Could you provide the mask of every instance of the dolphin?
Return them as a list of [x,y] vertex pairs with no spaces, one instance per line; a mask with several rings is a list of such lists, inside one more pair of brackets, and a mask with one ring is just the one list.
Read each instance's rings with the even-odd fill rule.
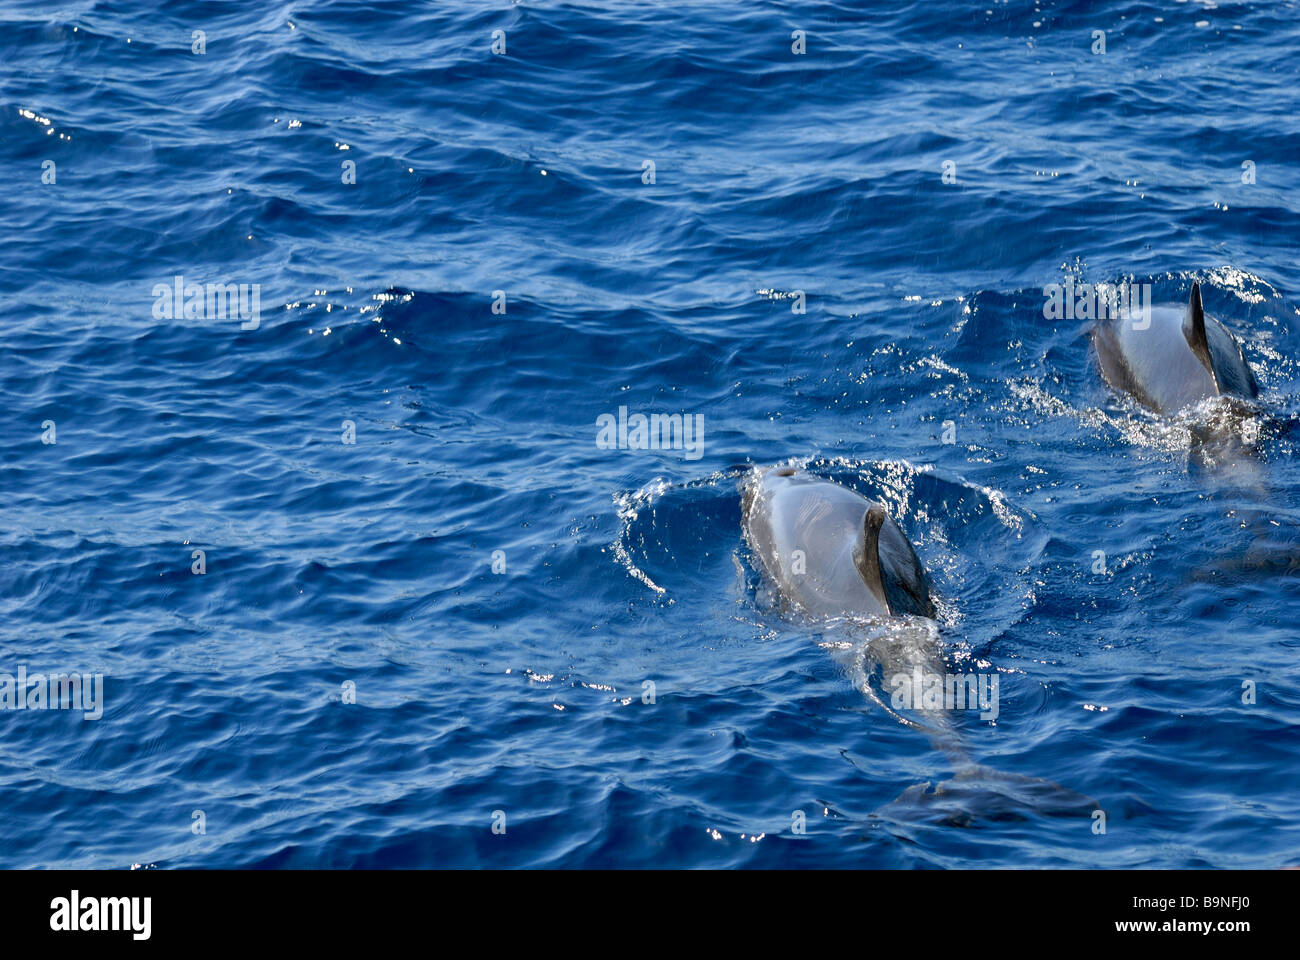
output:
[[1131,314],[1094,326],[1093,339],[1103,377],[1114,388],[1130,395],[1158,413],[1170,413],[1214,396],[1233,396],[1252,401],[1258,396],[1259,388],[1237,338],[1224,324],[1204,314],[1199,284],[1194,281],[1187,307],[1153,306],[1148,316]]
[[904,723],[925,727],[947,753],[955,742],[946,734],[951,719],[945,711],[913,706],[912,720],[890,709],[872,687],[872,677],[886,684],[919,671],[924,676],[943,676],[949,672],[944,663],[928,577],[910,541],[883,506],[842,485],[789,466],[753,469],[742,486],[742,519],[744,536],[761,570],[788,608],[826,624],[827,632],[848,641],[839,647],[862,651],[859,641],[866,638],[865,657],[850,653],[846,667],[864,693]]
[[[744,536],[760,566],[783,600],[805,615],[827,622],[827,631],[839,632],[841,659],[856,687],[905,725],[920,727],[956,767],[956,777],[932,787],[927,783],[907,790],[882,814],[892,819],[922,814],[949,819],[968,815],[972,799],[987,812],[1003,817],[1023,808],[1072,814],[1096,809],[1096,801],[1046,780],[991,770],[972,762],[952,727],[952,709],[913,702],[907,709],[916,719],[905,718],[887,706],[871,685],[873,677],[886,686],[911,676],[942,677],[949,673],[942,652],[928,576],[912,544],[884,506],[834,482],[788,466],[752,469],[742,484],[742,522]],[[990,677],[994,702],[997,687]],[[846,637],[867,643],[843,642]]]
[[935,613],[926,573],[909,540],[883,506],[843,486],[790,467],[761,469],[746,487],[742,506],[746,536],[763,569],[785,599],[812,617],[912,615],[934,619]]

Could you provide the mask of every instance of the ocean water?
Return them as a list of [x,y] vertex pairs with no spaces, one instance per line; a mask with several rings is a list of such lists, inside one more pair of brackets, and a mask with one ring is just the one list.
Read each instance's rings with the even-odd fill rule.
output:
[[[0,867],[1273,867],[1300,863],[1300,469],[1296,468],[1300,279],[1300,3],[1276,2],[451,3],[386,0],[146,4],[13,2],[0,9],[0,236],[0,491],[0,673],[103,675],[99,719],[74,710],[0,710]],[[774,605],[741,538],[738,465],[793,462],[884,500],[916,544],[940,603],[938,642],[945,664],[999,676],[999,717],[954,716],[955,736],[988,777],[960,790],[953,757],[882,704],[858,644]],[[1259,411],[1231,418],[1218,406],[1157,418],[1103,385],[1081,319],[1045,320],[1043,287],[1067,281],[1150,284],[1157,302],[1182,302],[1197,279],[1208,310],[1239,333],[1262,390]],[[621,411],[703,418],[695,449],[604,449],[596,421]],[[176,282],[247,285],[244,314],[168,308]],[[1089,797],[1105,820],[1032,794],[1031,780]],[[1234,454],[1202,441],[1207,430],[1239,439]]]

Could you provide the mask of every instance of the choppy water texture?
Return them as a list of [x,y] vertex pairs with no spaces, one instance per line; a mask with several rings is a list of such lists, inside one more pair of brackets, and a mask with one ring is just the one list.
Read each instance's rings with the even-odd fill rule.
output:
[[[0,14],[0,65],[2,480],[0,672],[83,671],[107,676],[104,717],[35,710],[0,713],[0,866],[621,866],[1279,866],[1298,862],[1300,474],[1296,460],[1300,197],[1297,3],[634,3],[155,3],[9,3]],[[1001,672],[1000,719],[955,718],[964,746],[983,768],[1059,784],[1103,806],[1108,827],[985,784],[959,790],[951,758],[875,703],[857,651],[772,606],[742,544],[735,464],[788,460],[886,498],[934,575],[945,659]],[[1157,300],[1180,301],[1198,278],[1208,310],[1239,332],[1261,385],[1264,413],[1232,424],[1257,452],[1234,464],[1205,457],[1196,436],[1214,409],[1162,421],[1114,395],[1099,380],[1082,321],[1044,321],[1042,286],[1065,279],[1152,282]],[[596,418],[619,409],[704,416],[704,455],[598,449]],[[154,287],[179,274],[192,282],[260,283],[261,320],[155,317]]]

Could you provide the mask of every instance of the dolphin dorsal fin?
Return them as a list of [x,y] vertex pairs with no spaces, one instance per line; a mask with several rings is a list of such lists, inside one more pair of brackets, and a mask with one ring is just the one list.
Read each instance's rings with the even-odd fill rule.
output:
[[[858,570],[868,588],[891,616],[914,614],[934,619],[935,611],[924,569],[913,547],[882,505],[873,502],[864,514],[861,551],[855,558]],[[884,549],[882,556],[881,532],[887,524]]]
[[858,570],[867,587],[889,613],[893,613],[889,606],[885,593],[879,555],[879,534],[886,517],[886,511],[878,504],[872,504],[865,512],[863,520],[863,537],[861,545],[861,551],[855,558]]
[[1222,392],[1220,381],[1215,370],[1207,337],[1204,311],[1198,282],[1194,281],[1190,296],[1187,313],[1183,325],[1183,332],[1190,348],[1210,374],[1215,384],[1216,391]]
[[1258,385],[1244,355],[1240,341],[1221,323],[1205,316],[1198,283],[1194,283],[1182,331],[1190,348],[1210,374],[1218,395],[1233,395],[1251,399],[1256,398],[1259,392]]

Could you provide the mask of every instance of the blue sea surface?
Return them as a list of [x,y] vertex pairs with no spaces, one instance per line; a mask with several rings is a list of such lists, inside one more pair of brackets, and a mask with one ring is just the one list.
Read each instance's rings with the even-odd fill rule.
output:
[[[103,674],[102,717],[76,710],[0,709],[0,867],[133,867],[1274,867],[1300,864],[1300,258],[1300,2],[1177,2],[427,3],[402,0],[141,3],[137,0],[71,0],[0,7],[0,237],[0,572],[0,675]],[[999,675],[999,717],[954,716],[955,736],[988,778],[961,790],[952,756],[882,705],[855,647],[773,605],[741,535],[740,464],[794,463],[887,502],[931,572],[945,664]],[[1157,302],[1182,303],[1199,280],[1207,311],[1237,331],[1262,389],[1259,412],[1217,426],[1213,409],[1157,417],[1100,379],[1084,319],[1046,320],[1044,286],[1066,282],[1150,284]],[[638,450],[598,445],[598,419],[620,412],[703,418],[699,449]],[[176,277],[184,284],[247,284],[244,315],[170,308]],[[1091,798],[1105,819],[1027,796],[1031,780]],[[1250,452],[1226,457],[1200,438],[1218,426]]]

